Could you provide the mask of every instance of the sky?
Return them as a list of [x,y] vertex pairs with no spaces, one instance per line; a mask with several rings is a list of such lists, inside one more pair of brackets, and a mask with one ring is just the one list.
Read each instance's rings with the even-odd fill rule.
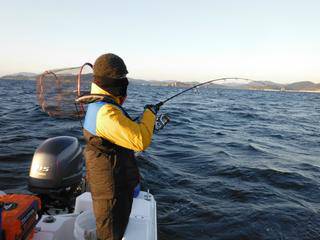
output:
[[93,63],[99,55],[109,52],[116,54],[123,58],[129,71],[128,77],[153,80],[203,81],[219,77],[244,77],[259,80],[265,80],[283,83],[299,81],[312,81],[320,84],[320,0],[314,0],[203,0],[148,0],[108,1],[56,0],[8,1],[0,0],[0,76],[18,72],[31,72],[40,73],[47,70],[81,65],[86,62]]

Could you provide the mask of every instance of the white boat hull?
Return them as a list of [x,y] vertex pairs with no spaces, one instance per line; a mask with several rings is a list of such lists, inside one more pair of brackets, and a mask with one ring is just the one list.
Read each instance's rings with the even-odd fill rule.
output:
[[[133,199],[133,203],[129,221],[123,240],[157,240],[157,225],[156,202],[151,194],[141,191],[138,197]],[[76,239],[74,236],[74,228],[76,219],[83,211],[92,211],[92,200],[90,192],[86,192],[77,197],[75,207],[74,213],[68,214],[51,215],[55,220],[51,223],[47,223],[46,220],[50,215],[43,215],[36,227],[36,232],[33,239],[36,240],[72,240]]]

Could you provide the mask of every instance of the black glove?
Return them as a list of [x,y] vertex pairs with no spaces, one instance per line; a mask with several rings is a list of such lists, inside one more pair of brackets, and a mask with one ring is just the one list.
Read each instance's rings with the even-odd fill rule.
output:
[[155,105],[148,104],[150,105],[145,105],[144,109],[148,109],[154,113],[156,116],[160,108],[161,105],[163,105],[159,103]]

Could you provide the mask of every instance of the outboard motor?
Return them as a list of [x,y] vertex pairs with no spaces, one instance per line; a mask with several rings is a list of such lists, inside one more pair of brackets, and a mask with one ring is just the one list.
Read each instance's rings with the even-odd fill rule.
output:
[[29,182],[28,186],[30,191],[38,195],[42,200],[45,212],[50,208],[67,209],[70,213],[73,209],[74,201],[77,196],[82,193],[85,189],[83,170],[84,162],[82,155],[82,150],[78,141],[77,138],[66,136],[61,136],[57,137],[51,138],[43,142],[37,149],[34,154],[29,175]]

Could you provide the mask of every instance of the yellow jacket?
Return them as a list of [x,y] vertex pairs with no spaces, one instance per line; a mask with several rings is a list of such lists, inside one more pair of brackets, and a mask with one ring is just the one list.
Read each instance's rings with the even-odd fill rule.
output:
[[[143,151],[150,145],[152,138],[156,116],[148,109],[145,110],[139,122],[135,122],[128,118],[123,114],[122,110],[114,105],[110,104],[106,104],[97,112],[96,125],[96,131],[97,135],[108,140],[113,143],[120,146],[136,151]],[[98,86],[92,82],[91,89],[91,94],[103,94],[108,95],[114,99],[119,104],[119,99],[113,96],[109,92],[105,91]]]

